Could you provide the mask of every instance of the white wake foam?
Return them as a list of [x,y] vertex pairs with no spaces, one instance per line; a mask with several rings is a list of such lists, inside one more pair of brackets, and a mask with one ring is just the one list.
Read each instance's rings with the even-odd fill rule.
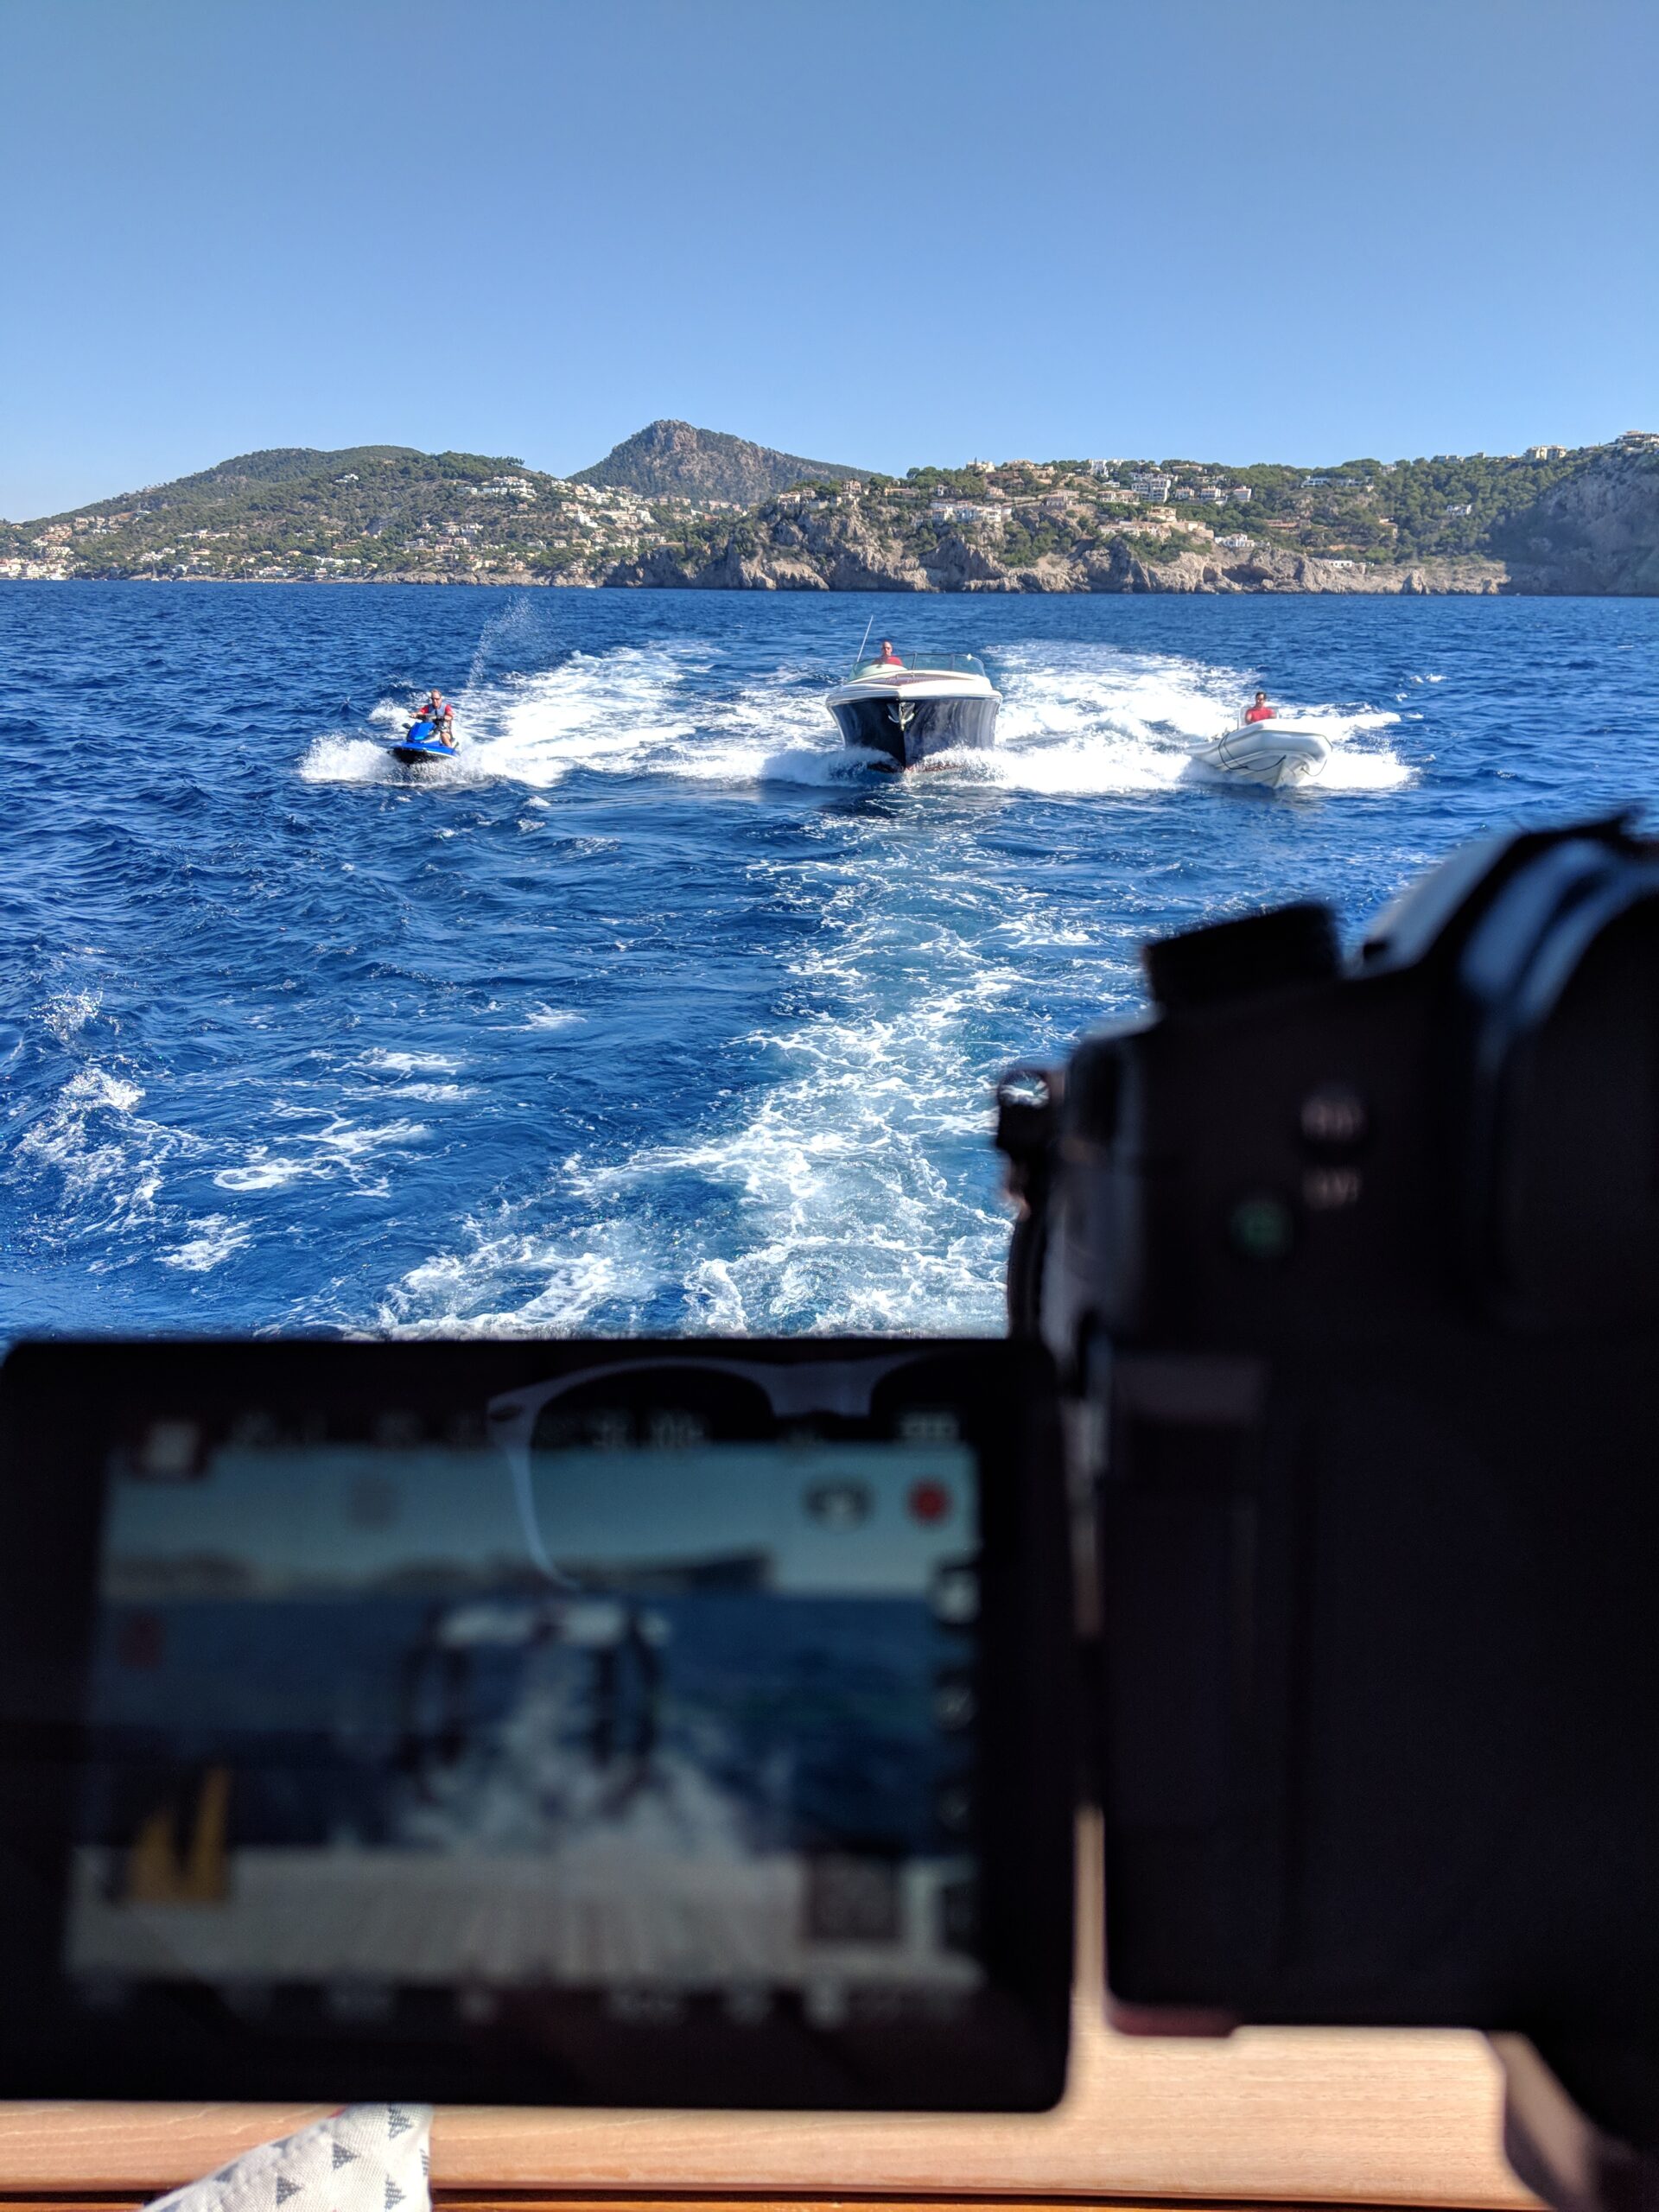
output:
[[[718,1097],[688,1131],[615,1154],[585,1150],[551,1164],[541,1188],[467,1220],[386,1292],[378,1319],[392,1333],[571,1332],[586,1327],[758,1331],[997,1330],[1008,1227],[986,1144],[990,1084],[1010,1058],[1068,1041],[1045,1033],[1045,1000],[1031,977],[1087,969],[1091,1001],[1128,995],[1138,916],[1127,904],[1113,915],[1042,878],[1015,885],[982,856],[985,811],[974,795],[1099,801],[1160,793],[1177,807],[1204,795],[1187,778],[1194,751],[1236,724],[1256,671],[1098,646],[1027,643],[998,655],[995,671],[1006,696],[996,751],[945,760],[937,775],[884,781],[898,808],[839,815],[831,841],[756,872],[757,895],[812,922],[786,966],[797,1015],[733,1043],[747,1067],[771,1073]],[[472,766],[550,791],[577,769],[733,789],[772,782],[824,785],[868,775],[868,765],[847,751],[822,702],[830,674],[791,665],[722,688],[706,649],[626,648],[529,677],[491,677],[473,700]],[[1366,706],[1278,696],[1281,710],[1326,735],[1333,757],[1314,793],[1388,789],[1410,777],[1389,741],[1398,716]],[[545,1003],[517,1018],[531,1027],[565,1027],[582,1017]]]
[[[1104,646],[1025,645],[999,657],[997,673],[1004,696],[995,753],[964,760],[1005,789],[1055,797],[1130,795],[1164,789],[1217,787],[1192,785],[1188,773],[1194,752],[1237,726],[1253,673],[1169,657],[1124,653]],[[1333,749],[1323,773],[1299,793],[1396,787],[1412,772],[1379,734],[1400,719],[1393,713],[1278,698],[1279,712],[1320,732]]]
[[736,786],[766,783],[817,785],[856,782],[882,764],[843,745],[822,700],[830,678],[827,670],[803,687],[798,669],[711,696],[705,686],[710,659],[705,649],[663,645],[574,653],[553,668],[536,672],[481,675],[455,698],[456,757],[423,764],[412,774],[393,760],[386,747],[408,726],[411,700],[382,699],[367,717],[377,735],[335,730],[315,738],[299,766],[303,779],[320,783],[399,783],[431,789],[503,779],[545,793],[578,770],[609,776],[656,776]]
[[328,732],[315,739],[299,766],[302,778],[308,782],[358,784],[391,781],[402,772],[385,747],[365,738],[339,732]]
[[[455,760],[421,765],[417,779],[426,788],[503,779],[544,793],[577,772],[620,776],[660,776],[715,785],[858,784],[886,765],[843,744],[823,701],[833,672],[792,664],[724,690],[709,649],[691,645],[618,647],[594,654],[577,652],[541,672],[493,672],[493,664],[530,619],[507,613],[501,632],[475,656],[474,677],[455,701],[459,751]],[[1036,796],[1107,798],[1186,787],[1192,753],[1236,725],[1255,672],[1108,647],[1046,641],[1010,646],[995,656],[995,671],[1004,696],[995,752],[942,758],[938,772]],[[1281,711],[1319,728],[1334,748],[1324,773],[1300,792],[1384,789],[1408,781],[1410,772],[1381,734],[1398,715],[1280,698]],[[309,781],[413,781],[371,737],[335,731],[315,739],[300,770]],[[390,741],[405,726],[413,702],[383,699],[368,719]]]
[[207,1147],[193,1135],[153,1120],[137,1111],[146,1094],[138,1084],[101,1065],[91,1063],[79,1068],[16,1141],[15,1173],[48,1170],[59,1181],[59,1217],[77,1232],[115,1236],[153,1221],[167,1164],[176,1158],[199,1155]]
[[464,1229],[462,1235],[392,1287],[378,1319],[393,1333],[567,1333],[586,1327],[665,1326],[690,1331],[996,1330],[1007,1227],[985,1143],[991,1081],[1018,1046],[1043,1041],[1018,1012],[1021,956],[1045,933],[1065,946],[1084,940],[1077,917],[1063,901],[985,900],[928,846],[894,845],[880,821],[852,826],[841,855],[780,868],[770,890],[817,913],[821,927],[788,967],[810,1010],[801,1020],[738,1041],[772,1060],[777,1078],[747,1092],[734,1112],[717,1106],[690,1135],[617,1154],[579,1152],[555,1164],[542,1191]]
[[[321,1129],[295,1132],[280,1152],[264,1141],[250,1146],[241,1162],[219,1170],[212,1179],[218,1188],[236,1193],[253,1193],[278,1190],[301,1181],[326,1181],[343,1177],[365,1193],[382,1195],[391,1187],[379,1155],[406,1153],[429,1135],[425,1125],[404,1120],[372,1126],[353,1123],[342,1116],[325,1114],[323,1109],[302,1109],[304,1116],[320,1116],[327,1122]],[[290,1118],[302,1118],[290,1109]]]
[[454,1075],[461,1070],[464,1061],[449,1054],[373,1048],[364,1054],[357,1065],[367,1071],[407,1075]]
[[161,1254],[162,1264],[188,1273],[201,1274],[213,1271],[251,1243],[251,1229],[221,1214],[197,1218],[188,1224],[194,1233],[181,1244]]
[[640,1307],[660,1287],[661,1274],[648,1249],[649,1236],[641,1224],[630,1222],[591,1223],[574,1217],[550,1228],[519,1225],[537,1207],[506,1208],[495,1220],[463,1222],[461,1249],[435,1255],[410,1271],[389,1292],[378,1312],[378,1325],[389,1333],[420,1337],[566,1334],[580,1331],[597,1315]]
[[60,1046],[68,1046],[82,1029],[99,1014],[101,1001],[98,995],[89,990],[64,990],[55,993],[41,1009],[42,1022]]

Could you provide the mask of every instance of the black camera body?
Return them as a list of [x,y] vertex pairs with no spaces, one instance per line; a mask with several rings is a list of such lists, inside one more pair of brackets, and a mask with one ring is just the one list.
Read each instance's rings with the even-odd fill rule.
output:
[[1659,2130],[1643,2047],[1659,2035],[1659,1770],[1651,1743],[1659,1656],[1652,1577],[1659,1536],[1659,849],[1612,824],[1498,840],[1458,855],[1402,898],[1347,964],[1325,910],[1302,906],[1224,924],[1148,947],[1149,1020],[1084,1041],[1063,1071],[1004,1082],[1000,1135],[1022,1210],[1009,1274],[1013,1328],[1046,1339],[1071,1398],[1073,1508],[1098,1540],[1092,1641],[1096,1784],[1105,1814],[1109,1983],[1130,2018],[1475,2024],[1525,2031],[1597,2116],[1641,2142]]

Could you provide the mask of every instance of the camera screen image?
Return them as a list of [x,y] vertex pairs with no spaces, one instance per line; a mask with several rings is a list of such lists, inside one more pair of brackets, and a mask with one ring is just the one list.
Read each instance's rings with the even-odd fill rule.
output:
[[696,1407],[568,1399],[527,1390],[461,1419],[385,1413],[341,1435],[327,1419],[247,1411],[208,1432],[187,1418],[152,1418],[111,1454],[85,1700],[86,1745],[70,1861],[63,1967],[82,2005],[110,2012],[154,1985],[204,1984],[246,2015],[302,1999],[368,2034],[437,2000],[472,2024],[525,1991],[588,1992],[622,2020],[709,1993],[759,2017],[783,1993],[824,2028],[872,2001],[944,2018],[983,1980],[974,1951],[977,1469],[949,1412],[907,1414],[895,1434],[861,1441],[807,1422],[766,1437],[718,1436]]

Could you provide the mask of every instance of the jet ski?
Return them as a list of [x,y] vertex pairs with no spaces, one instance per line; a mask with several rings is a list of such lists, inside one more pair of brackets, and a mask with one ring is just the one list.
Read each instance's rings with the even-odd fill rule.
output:
[[1203,772],[1227,781],[1281,788],[1306,783],[1318,778],[1331,756],[1329,741],[1314,727],[1276,717],[1240,726],[1192,754],[1193,765]]
[[455,758],[457,747],[446,741],[429,717],[423,717],[410,724],[402,741],[389,747],[392,757],[401,764],[410,766],[435,760],[447,760]]

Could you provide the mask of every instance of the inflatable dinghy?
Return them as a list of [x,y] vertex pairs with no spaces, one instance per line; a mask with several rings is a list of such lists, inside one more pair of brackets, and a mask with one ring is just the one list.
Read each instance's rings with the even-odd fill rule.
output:
[[457,749],[453,744],[446,743],[429,719],[423,718],[410,725],[401,741],[390,747],[392,757],[403,765],[414,766],[433,760],[454,759]]
[[1318,778],[1330,757],[1331,747],[1325,737],[1311,726],[1277,718],[1240,726],[1198,752],[1192,757],[1201,771],[1226,780],[1277,787],[1303,784]]

